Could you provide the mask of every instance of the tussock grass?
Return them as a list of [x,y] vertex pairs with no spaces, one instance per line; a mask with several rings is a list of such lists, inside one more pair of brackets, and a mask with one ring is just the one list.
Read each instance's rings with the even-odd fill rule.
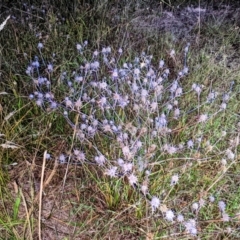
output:
[[[1,47],[0,118],[0,156],[1,166],[0,177],[1,197],[0,232],[3,239],[107,239],[194,239],[198,237],[202,239],[234,239],[238,238],[239,206],[239,120],[239,88],[240,78],[234,52],[239,41],[239,30],[233,26],[224,26],[214,22],[202,26],[199,38],[190,37],[191,44],[186,62],[190,72],[180,79],[178,83],[183,89],[183,95],[173,98],[179,102],[175,104],[169,97],[169,90],[185,64],[184,49],[188,40],[175,39],[169,34],[142,35],[141,39],[128,26],[129,20],[123,16],[131,17],[131,9],[125,9],[119,23],[113,26],[109,18],[105,18],[109,5],[96,5],[84,12],[84,8],[79,7],[78,11],[84,14],[63,20],[56,12],[56,8],[49,8],[45,15],[39,12],[40,7],[36,7],[29,20],[22,11],[20,16],[28,25],[18,23],[12,18],[0,34]],[[135,64],[129,72],[129,77],[132,82],[134,68],[139,68],[142,75],[137,81],[139,89],[147,89],[150,101],[154,101],[153,89],[142,81],[147,70],[141,69],[134,58],[139,57],[142,51],[146,52],[141,62],[153,55],[152,65],[155,72],[162,76],[164,70],[158,70],[159,60],[163,59],[165,63],[164,69],[169,68],[170,74],[163,84],[164,90],[156,111],[150,111],[149,106],[142,107],[139,111],[134,108],[134,104],[141,102],[131,90],[131,85],[126,80],[112,79],[114,70],[122,68],[125,62]],[[42,76],[46,76],[51,82],[51,90],[60,106],[53,110],[46,101],[40,108],[36,103],[37,97],[30,101],[29,95],[37,91],[44,93],[49,89],[36,83],[38,72]],[[79,70],[80,65],[85,66],[86,61],[93,62],[92,52],[111,45],[111,53],[107,55],[109,62],[113,56],[117,62],[104,64],[102,55],[97,59],[101,67],[92,74]],[[116,106],[107,91],[90,85],[92,81],[106,82],[108,91],[128,96],[129,102],[126,107]],[[171,133],[165,135],[163,128],[158,129],[157,137],[153,137],[152,132],[155,127],[155,118],[160,117],[162,113],[166,114]],[[78,134],[82,123],[93,125],[94,120],[99,121],[97,131],[91,136],[81,139]],[[85,91],[94,102],[85,99],[79,111],[67,106],[65,97],[69,97],[71,101],[76,101],[78,97],[82,98]],[[35,60],[36,55],[41,65],[33,74],[26,75],[27,66]],[[117,158],[123,158],[126,163],[132,164],[134,169],[124,172],[117,162]],[[125,147],[130,147],[130,153],[137,140],[141,141],[142,146],[129,158]],[[173,111],[166,110],[168,102],[180,109],[180,116],[175,119]],[[76,84],[73,71],[80,75],[85,73],[86,83]],[[101,128],[104,119],[113,121],[109,131],[105,131]],[[81,53],[77,51],[76,44],[83,44],[85,38],[90,42]],[[219,93],[212,103],[206,102],[208,96],[213,90]],[[111,108],[101,107],[101,99],[106,96]],[[117,167],[118,171],[114,178],[108,175],[111,167]],[[85,160],[77,160],[77,149],[85,154]],[[206,113],[209,118],[205,121],[198,123],[199,116]],[[100,164],[96,157],[105,156],[106,164]],[[197,94],[193,84],[202,87],[201,95]],[[227,204],[224,210],[219,210],[219,200]],[[129,140],[120,141],[121,134],[128,134]],[[53,72],[46,71],[47,64],[53,64]],[[223,93],[229,93],[229,100],[222,101]],[[226,110],[218,111],[223,102],[227,104]],[[185,219],[183,223],[176,219],[181,213]],[[72,81],[74,92],[72,92],[67,81]],[[120,124],[122,128],[115,133],[113,129]],[[131,184],[132,174],[139,180]],[[43,49],[36,48],[39,42],[43,43]],[[178,149],[172,152],[166,144]],[[123,50],[122,56],[117,52],[120,46]],[[154,197],[160,200],[160,205],[153,201]],[[171,210],[175,218],[167,217]],[[52,155],[49,160],[44,151]],[[82,117],[85,113],[88,118],[88,122]],[[189,144],[189,140],[193,140],[193,148]],[[175,56],[170,54],[174,48]],[[100,17],[96,21],[95,13]],[[178,177],[173,183],[173,176]]]

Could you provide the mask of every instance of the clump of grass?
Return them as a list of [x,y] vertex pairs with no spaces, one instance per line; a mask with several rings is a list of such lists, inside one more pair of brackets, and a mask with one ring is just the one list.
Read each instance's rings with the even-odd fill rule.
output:
[[[124,61],[124,53],[123,49],[113,50],[110,46],[92,52],[87,49],[88,44],[86,40],[83,44],[76,44],[77,55],[72,72],[63,71],[58,80],[53,63],[44,58],[44,47],[43,43],[38,44],[39,56],[34,58],[26,70],[35,90],[29,97],[46,114],[53,113],[64,119],[73,132],[69,151],[59,153],[57,158],[60,164],[68,166],[75,165],[86,167],[90,165],[102,172],[95,181],[99,184],[98,190],[104,197],[107,208],[117,210],[126,201],[136,206],[136,215],[141,216],[147,214],[148,218],[158,218],[159,230],[155,237],[172,236],[180,234],[187,234],[191,236],[197,236],[202,222],[209,221],[204,213],[207,206],[214,204],[214,199],[213,195],[217,193],[217,184],[223,180],[226,174],[237,162],[238,132],[230,132],[226,125],[224,129],[221,123],[226,120],[227,109],[235,95],[233,91],[234,81],[226,83],[226,87],[216,87],[211,82],[209,87],[199,82],[187,83],[189,75],[189,68],[187,58],[189,51],[189,44],[184,48],[182,66],[174,77],[170,77],[170,71],[164,60],[160,60],[157,66],[152,64],[152,56],[143,52],[128,63]],[[229,222],[235,215],[229,216],[226,206],[228,201],[219,199],[215,202],[215,210],[208,214],[219,222]],[[208,176],[204,174],[205,179],[201,177],[204,170],[212,166],[218,167],[219,173],[214,176]],[[176,62],[176,54],[174,50],[169,50],[169,58]],[[185,189],[185,182],[189,182],[188,187],[191,191]],[[51,160],[51,151],[47,156]],[[175,225],[172,229],[168,227]],[[237,122],[232,122],[236,126]]]
[[[1,82],[7,94],[0,94],[3,110],[1,114],[1,158],[4,171],[20,163],[11,179],[16,180],[16,194],[1,191],[3,202],[1,206],[1,230],[7,238],[20,238],[34,239],[37,232],[37,220],[42,226],[42,232],[49,237],[48,230],[54,226],[54,234],[72,238],[79,237],[87,239],[111,238],[160,239],[189,239],[197,236],[204,239],[237,237],[238,207],[239,192],[237,191],[239,166],[238,141],[239,129],[238,114],[239,74],[226,68],[226,58],[217,63],[217,54],[227,53],[228,47],[218,50],[218,45],[227,45],[237,41],[237,34],[230,29],[226,41],[214,42],[197,52],[193,49],[180,50],[182,45],[167,39],[166,43],[151,37],[131,42],[129,37],[122,45],[123,49],[112,47],[101,48],[103,42],[119,42],[112,30],[102,17],[97,30],[86,30],[83,21],[64,24],[48,8],[46,20],[41,23],[42,14],[31,14],[26,21],[40,21],[37,27],[31,27],[31,31],[45,44],[38,44],[36,38],[31,36],[28,29],[23,38],[21,30],[15,29],[15,37],[13,45],[17,45],[18,58],[15,58],[15,52],[9,61],[3,58],[3,78],[14,80]],[[133,47],[138,41],[141,50],[153,42],[156,51],[152,57],[149,53],[133,53]],[[78,44],[74,50],[69,46],[83,40],[83,35],[92,36],[91,44],[96,41],[97,49],[88,46],[87,42]],[[40,190],[43,194],[42,209],[36,205]],[[31,61],[26,72],[21,69],[28,56]],[[5,52],[13,47],[6,41],[1,53]],[[49,152],[45,155],[46,169],[42,166],[42,156],[45,149]],[[38,186],[43,177],[39,178],[44,169],[46,180]],[[103,11],[108,15],[108,8],[98,8],[99,14]],[[218,27],[210,32],[214,35],[222,30]],[[2,184],[6,184],[6,175],[1,175]],[[46,36],[41,31],[41,27],[48,28]],[[207,52],[216,54],[216,59],[212,59]],[[130,3],[126,12],[130,16]],[[7,72],[8,68],[12,69],[8,77]],[[51,185],[45,184],[51,180]]]

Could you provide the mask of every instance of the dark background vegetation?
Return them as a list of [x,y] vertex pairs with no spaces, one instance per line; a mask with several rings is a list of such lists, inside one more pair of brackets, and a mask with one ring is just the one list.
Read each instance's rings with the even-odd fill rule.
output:
[[123,0],[108,0],[104,1],[100,0],[74,0],[70,1],[66,0],[57,0],[59,1],[51,0],[40,1],[30,0],[19,0],[15,1],[9,0],[4,0],[0,2],[1,15],[5,14],[14,13],[18,11],[25,10],[21,8],[25,5],[33,5],[34,7],[38,7],[43,6],[47,9],[51,8],[54,11],[66,16],[73,16],[80,12],[96,8],[96,9],[104,7],[109,8],[113,6],[122,9],[127,6],[131,6],[133,11],[137,8],[148,8],[148,10],[154,9],[160,7],[167,9],[172,10],[187,6],[199,6],[206,8],[210,7],[214,9],[218,9],[222,5],[240,6],[240,1],[228,0],[212,0],[208,1],[196,0],[178,0],[174,1],[168,0],[149,0],[151,1],[143,0],[135,0],[131,1]]

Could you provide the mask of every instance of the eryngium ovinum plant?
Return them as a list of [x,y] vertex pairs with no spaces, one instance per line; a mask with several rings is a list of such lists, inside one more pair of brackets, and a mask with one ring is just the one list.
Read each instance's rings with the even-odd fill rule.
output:
[[[36,90],[28,97],[46,112],[54,112],[65,118],[66,122],[75,132],[76,137],[71,154],[61,153],[58,158],[60,164],[90,164],[102,169],[110,181],[114,178],[121,178],[128,179],[129,184],[132,188],[141,193],[140,195],[147,200],[151,213],[161,217],[165,221],[178,224],[179,229],[193,235],[197,235],[198,225],[198,214],[207,202],[210,203],[215,201],[214,195],[204,196],[193,202],[184,209],[180,209],[171,202],[166,203],[167,196],[176,188],[187,169],[202,161],[207,161],[211,156],[218,155],[224,165],[235,160],[235,148],[231,145],[220,151],[215,145],[219,142],[225,142],[226,132],[222,132],[217,142],[204,141],[204,130],[208,123],[218,115],[224,113],[231,97],[233,83],[229,84],[229,90],[223,94],[211,89],[205,90],[204,86],[198,82],[188,85],[188,89],[183,89],[183,82],[188,74],[187,58],[189,49],[189,43],[183,51],[183,64],[174,77],[170,77],[170,70],[162,59],[156,65],[152,64],[152,56],[143,52],[131,62],[124,61],[122,48],[115,52],[109,47],[105,47],[99,51],[90,52],[87,47],[87,42],[76,45],[78,66],[71,72],[65,71],[61,73],[60,79],[56,77],[58,73],[54,66],[44,58],[44,47],[42,43],[38,43],[39,56],[31,62],[26,71],[31,79]],[[167,167],[161,176],[163,186],[151,189],[151,181],[155,178],[155,173]],[[229,216],[225,211],[226,203],[219,200],[216,205],[223,221],[229,221]],[[194,107],[186,103],[189,96],[196,103]],[[169,51],[169,58],[175,58],[175,51]],[[205,154],[203,159],[200,154],[203,149],[209,156]],[[51,160],[51,152],[46,155]],[[87,148],[91,142],[91,151]],[[168,164],[173,161],[173,168]],[[204,109],[210,109],[206,113]]]

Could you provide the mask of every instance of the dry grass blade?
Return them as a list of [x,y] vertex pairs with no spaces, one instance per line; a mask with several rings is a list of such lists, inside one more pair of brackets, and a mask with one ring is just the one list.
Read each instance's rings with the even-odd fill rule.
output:
[[15,149],[20,148],[20,146],[13,143],[9,141],[8,141],[5,143],[0,145],[2,148],[9,149]]
[[46,163],[46,159],[47,151],[45,150],[43,158],[42,170],[41,177],[40,189],[39,196],[39,220],[38,222],[39,226],[38,224],[39,230],[39,238],[40,240],[42,239],[41,228],[41,222],[42,206],[42,201],[43,189],[44,185],[43,187],[44,181],[44,175]]
[[10,14],[0,26],[0,31],[3,29],[7,22],[10,18]]
[[28,232],[28,234],[29,240],[32,240],[33,239],[32,230],[30,217],[28,208],[26,200],[21,188],[16,184],[18,183],[14,184],[16,185],[20,192],[20,194],[22,198],[26,214],[26,220],[23,232],[24,232],[24,236],[25,234],[26,224],[28,227],[29,234]]
[[39,192],[35,197],[31,207],[28,211],[27,214],[27,220],[29,219],[33,212],[35,207],[35,205],[39,200],[39,217],[38,221],[39,225],[39,239],[41,239],[41,220],[42,202],[42,194],[45,188],[48,186],[55,174],[57,169],[58,163],[57,158],[55,161],[54,167],[50,174],[45,181],[44,183],[43,179],[44,181],[44,172],[46,161],[46,157],[47,151],[45,151],[44,155],[42,168],[41,181],[40,191]]

